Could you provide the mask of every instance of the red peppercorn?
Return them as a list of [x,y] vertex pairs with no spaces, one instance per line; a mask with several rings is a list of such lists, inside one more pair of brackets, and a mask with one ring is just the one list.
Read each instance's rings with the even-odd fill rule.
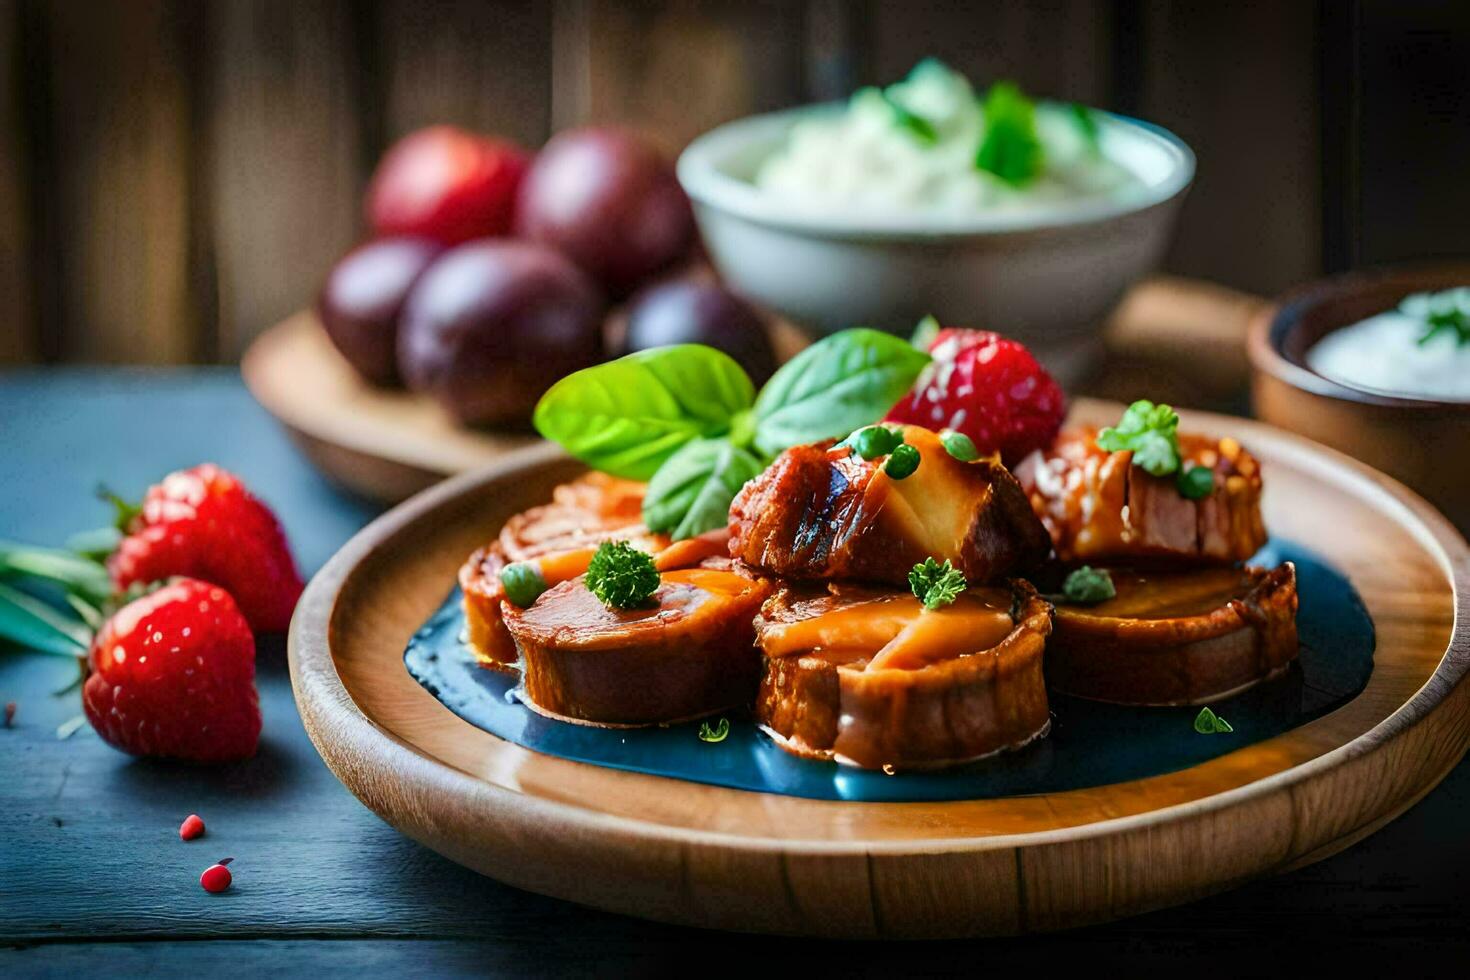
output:
[[205,824],[197,814],[190,814],[182,823],[179,830],[179,835],[182,840],[187,841],[195,839],[205,834]]
[[200,884],[209,893],[221,893],[230,887],[232,882],[232,875],[227,866],[233,858],[224,858],[214,865],[206,868],[200,877]]

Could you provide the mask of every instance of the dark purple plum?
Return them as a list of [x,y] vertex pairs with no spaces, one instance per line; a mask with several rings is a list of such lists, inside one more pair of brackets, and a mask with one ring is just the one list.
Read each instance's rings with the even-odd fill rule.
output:
[[351,366],[370,383],[388,386],[399,384],[396,354],[399,315],[412,286],[443,249],[441,245],[426,239],[411,237],[390,237],[367,242],[347,253],[331,270],[318,297],[317,311],[329,337]]
[[469,242],[447,251],[428,269],[411,292],[401,317],[398,349],[400,369],[409,388],[432,395],[457,419],[468,424],[524,424],[544,391],[564,375],[599,362],[603,355],[601,316],[605,305],[597,288],[577,266],[553,249],[531,243],[489,239]]
[[626,326],[617,354],[671,344],[700,343],[725,351],[745,369],[758,388],[776,369],[776,354],[771,341],[766,320],[752,306],[717,283],[692,280],[676,280],[649,287],[635,295],[629,306]]
[[625,296],[651,276],[685,256],[695,236],[691,206],[677,180],[672,164],[653,147],[632,132],[614,127],[589,127],[562,132],[549,141],[536,157],[521,184],[516,215],[516,234],[557,248],[591,274],[613,296]]

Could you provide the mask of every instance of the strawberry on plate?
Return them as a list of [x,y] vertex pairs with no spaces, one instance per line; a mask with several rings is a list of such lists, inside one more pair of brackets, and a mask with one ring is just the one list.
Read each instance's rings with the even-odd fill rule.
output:
[[83,687],[83,707],[87,718],[103,740],[127,753],[208,762],[244,759],[255,753],[262,724],[255,684],[255,647],[251,629],[231,596],[219,586],[188,578],[177,579],[125,605],[104,623],[93,640],[88,659],[91,672]]
[[946,327],[938,331],[927,348],[933,359],[911,389],[889,412],[884,420],[924,426],[934,430],[952,429],[968,436],[982,453],[999,452],[1006,466],[1013,466],[1032,451],[1051,445],[1066,413],[1066,399],[1060,387],[1022,344],[992,332]]
[[126,523],[124,537],[106,563],[118,591],[180,575],[197,578],[226,588],[256,632],[277,632],[286,629],[303,585],[276,516],[231,473],[209,463],[170,474],[148,490],[141,507]]

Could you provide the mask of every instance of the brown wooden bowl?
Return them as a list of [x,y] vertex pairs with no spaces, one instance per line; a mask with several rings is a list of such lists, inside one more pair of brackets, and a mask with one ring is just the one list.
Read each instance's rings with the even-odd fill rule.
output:
[[[700,926],[815,936],[940,937],[1043,931],[1110,919],[1184,901],[1323,858],[1378,828],[1427,793],[1464,756],[1470,727],[1470,547],[1441,516],[1404,487],[1338,454],[1256,422],[1185,412],[1187,430],[1238,437],[1263,462],[1265,519],[1348,575],[1376,625],[1375,668],[1366,688],[1348,704],[1299,728],[1179,772],[1081,790],[1005,798],[935,803],[831,802],[751,792],[584,764],[532,752],[460,720],[415,682],[404,667],[403,648],[453,586],[459,564],[512,514],[541,500],[582,468],[549,446],[530,449],[436,486],[381,517],[349,542],[311,582],[292,623],[289,645],[292,680],[305,727],[330,768],[364,803],[404,833],[458,862],[522,888],[632,915]],[[1112,421],[1120,406],[1083,400],[1073,410],[1078,422]]]
[[1449,402],[1386,396],[1338,384],[1306,367],[1306,351],[1330,332],[1394,308],[1405,297],[1416,292],[1440,290],[1470,284],[1470,265],[1460,264],[1412,269],[1370,271],[1337,277],[1299,288],[1256,316],[1248,332],[1254,412],[1263,420],[1301,434],[1346,453],[1401,480],[1433,502],[1462,529],[1470,528],[1470,402]]

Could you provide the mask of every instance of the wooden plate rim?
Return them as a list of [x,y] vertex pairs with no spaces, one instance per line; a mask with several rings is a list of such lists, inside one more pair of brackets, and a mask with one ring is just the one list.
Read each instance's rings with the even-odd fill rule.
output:
[[1374,751],[1431,713],[1463,680],[1470,666],[1470,547],[1449,522],[1408,488],[1338,452],[1257,422],[1204,413],[1185,413],[1185,418],[1215,428],[1232,427],[1248,438],[1251,432],[1269,432],[1272,438],[1295,444],[1312,467],[1335,469],[1383,492],[1413,519],[1406,526],[1440,563],[1453,592],[1454,618],[1449,641],[1433,673],[1415,693],[1375,726],[1342,745],[1282,771],[1212,795],[1143,812],[1047,830],[973,837],[890,840],[817,840],[806,838],[760,838],[653,823],[524,793],[477,778],[413,746],[367,717],[352,699],[334,665],[329,637],[333,609],[343,589],[365,558],[425,515],[489,482],[566,458],[550,444],[519,450],[482,469],[456,476],[414,497],[373,521],[353,538],[314,576],[293,618],[288,646],[291,674],[299,708],[311,738],[331,768],[345,781],[344,769],[361,769],[358,759],[344,750],[346,743],[379,760],[373,768],[402,783],[440,787],[460,798],[473,797],[503,812],[514,812],[517,820],[549,821],[587,835],[615,833],[639,838],[752,852],[818,856],[970,852],[1085,840],[1134,830],[1180,818],[1216,812],[1312,779],[1317,774]]

